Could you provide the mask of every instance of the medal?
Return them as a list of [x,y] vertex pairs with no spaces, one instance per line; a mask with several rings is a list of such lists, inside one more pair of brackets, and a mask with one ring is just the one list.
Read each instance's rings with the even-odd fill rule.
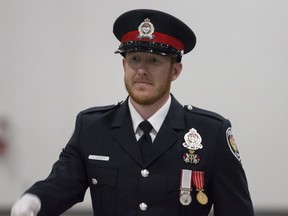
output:
[[206,194],[201,190],[200,190],[196,196],[197,201],[201,204],[204,205],[206,205],[208,202],[208,198]]
[[191,170],[187,170],[183,169],[181,172],[181,180],[180,191],[180,195],[179,200],[181,204],[185,206],[189,205],[192,201],[191,193],[192,189],[192,172]]
[[189,205],[192,201],[192,198],[190,194],[190,191],[186,190],[184,190],[182,189],[180,193],[180,197],[179,199],[181,204],[185,206]]
[[208,203],[208,198],[206,194],[204,192],[204,171],[193,171],[193,175],[192,176],[193,180],[193,184],[198,192],[198,195],[197,193],[196,197],[197,200],[200,204],[205,205]]

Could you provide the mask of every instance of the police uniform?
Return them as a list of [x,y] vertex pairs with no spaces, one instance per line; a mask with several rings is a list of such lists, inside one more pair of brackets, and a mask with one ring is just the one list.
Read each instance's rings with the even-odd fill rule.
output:
[[[172,94],[168,112],[154,140],[148,157],[143,160],[135,135],[129,107],[129,97],[122,103],[110,106],[90,108],[78,114],[74,134],[60,155],[59,160],[54,164],[51,172],[47,179],[38,182],[25,192],[37,195],[41,201],[41,209],[38,215],[59,215],[76,203],[82,201],[86,190],[90,187],[94,216],[181,216],[191,215],[202,216],[208,215],[213,205],[214,214],[220,216],[254,216],[252,204],[244,171],[242,167],[240,156],[233,135],[230,122],[220,115],[191,106],[182,106]],[[192,50],[195,45],[196,37],[190,28],[173,16],[159,11],[151,10],[134,10],[121,15],[114,24],[114,33],[121,43],[117,52],[125,56],[126,52],[140,51],[175,56],[180,62],[183,54]]]

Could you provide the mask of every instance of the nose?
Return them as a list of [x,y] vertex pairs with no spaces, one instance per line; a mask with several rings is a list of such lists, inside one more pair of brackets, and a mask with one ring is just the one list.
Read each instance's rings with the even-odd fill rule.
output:
[[146,65],[145,62],[141,62],[138,66],[137,71],[138,74],[144,75],[148,75],[149,72],[148,71],[147,63]]

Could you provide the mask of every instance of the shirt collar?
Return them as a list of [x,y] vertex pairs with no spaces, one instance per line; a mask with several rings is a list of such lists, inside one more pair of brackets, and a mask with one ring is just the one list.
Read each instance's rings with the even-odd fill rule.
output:
[[[171,101],[171,95],[169,95],[169,97],[165,104],[155,113],[151,116],[148,120],[151,124],[156,133],[158,133],[163,122],[168,113],[170,107]],[[139,124],[144,120],[136,110],[132,104],[129,96],[128,104],[130,112],[133,125],[134,133],[136,133],[137,129]]]

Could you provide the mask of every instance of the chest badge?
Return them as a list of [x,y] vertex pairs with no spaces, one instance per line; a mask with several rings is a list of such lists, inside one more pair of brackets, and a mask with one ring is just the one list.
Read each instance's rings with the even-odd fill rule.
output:
[[200,158],[199,155],[195,154],[195,151],[203,148],[203,147],[202,143],[201,145],[202,139],[199,133],[198,133],[196,129],[192,128],[185,134],[184,138],[185,142],[184,141],[183,146],[189,150],[187,154],[186,152],[183,156],[183,158],[184,162],[188,163],[197,164],[200,162]]
[[197,131],[197,130],[193,128],[191,129],[190,129],[188,133],[185,134],[184,138],[185,142],[183,144],[184,147],[189,149],[190,150],[195,150],[202,149],[203,147],[202,143],[201,145],[202,139],[200,135]]
[[183,156],[183,158],[184,162],[193,164],[197,164],[200,162],[200,158],[199,155],[195,154],[195,151],[191,150],[189,150],[189,153],[185,153]]

